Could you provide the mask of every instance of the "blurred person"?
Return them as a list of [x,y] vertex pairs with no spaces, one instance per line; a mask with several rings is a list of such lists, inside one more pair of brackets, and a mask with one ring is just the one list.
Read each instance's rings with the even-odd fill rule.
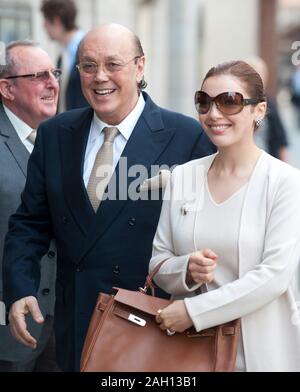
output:
[[41,11],[44,17],[44,25],[51,39],[57,42],[64,48],[58,60],[57,67],[62,69],[62,75],[60,83],[60,89],[58,111],[61,113],[67,110],[88,106],[88,104],[82,92],[79,73],[76,67],[76,56],[78,47],[80,42],[84,36],[84,32],[76,26],[76,21],[77,9],[73,0],[42,0]]
[[[41,122],[55,115],[57,107],[59,71],[54,69],[54,65],[46,52],[35,42],[26,40],[13,42],[6,46],[6,65],[0,65],[0,164],[1,168],[0,175],[0,262],[0,299],[2,299],[2,256],[5,236],[7,229],[9,216],[15,212],[20,202],[20,196],[25,184],[27,163],[32,151],[37,128]],[[56,263],[56,251],[53,243],[50,248],[45,250],[43,259],[40,254],[37,261],[40,265],[41,271],[36,283],[38,289],[36,294],[39,301],[44,323],[38,324],[33,322],[30,317],[25,317],[28,328],[38,342],[36,349],[28,348],[17,342],[10,333],[9,326],[0,325],[0,371],[54,371],[58,370],[55,360],[55,353],[53,331],[53,319],[55,294],[54,290]],[[33,245],[28,240],[25,246],[29,248]]]
[[[158,107],[147,94],[141,91],[145,86],[144,74],[145,58],[140,40],[129,30],[121,25],[107,24],[90,31],[85,37],[79,48],[79,67],[84,95],[92,107],[66,112],[40,126],[34,151],[29,162],[27,181],[21,204],[16,214],[11,217],[4,253],[4,295],[6,303],[10,308],[10,323],[17,339],[30,347],[35,347],[36,341],[21,322],[24,312],[28,310],[38,322],[40,315],[39,306],[36,300],[36,278],[39,273],[38,258],[47,248],[51,237],[56,238],[58,250],[56,290],[55,325],[58,364],[65,371],[78,371],[83,343],[99,292],[111,293],[114,286],[135,290],[144,283],[161,206],[161,193],[156,200],[130,197],[130,190],[139,178],[139,172],[134,175],[130,172],[137,166],[153,176],[152,169],[164,165],[169,167],[212,153],[212,147],[198,122],[191,118]],[[114,183],[114,179],[118,179],[115,197],[103,198],[105,188]],[[103,167],[110,169],[101,177]],[[30,248],[24,245],[29,241],[33,244]],[[29,310],[24,306],[30,301]]]
[[300,65],[298,65],[296,69],[293,73],[291,79],[291,101],[295,108],[296,112],[296,116],[298,124],[298,127],[300,127]]
[[[288,162],[288,142],[287,133],[283,124],[275,101],[268,96],[267,95],[268,109],[265,118],[260,127],[255,134],[256,144],[267,152],[273,156],[286,162]],[[258,72],[262,79],[266,89],[268,78],[268,70],[267,65],[263,59],[259,57],[252,57],[244,60]]]
[[[195,93],[195,102],[200,121],[207,135],[218,149],[218,153],[175,167],[165,194],[169,196],[163,203],[160,219],[154,240],[150,271],[161,261],[166,260],[155,276],[155,283],[172,295],[174,302],[158,312],[156,319],[160,328],[170,334],[184,331],[192,326],[198,331],[241,318],[241,338],[237,353],[236,371],[300,371],[300,317],[296,305],[291,284],[300,256],[300,174],[299,170],[273,157],[256,146],[254,139],[254,132],[265,115],[267,106],[262,80],[258,73],[243,60],[221,64],[209,70],[205,77],[200,90]],[[184,197],[178,197],[184,189]],[[202,286],[207,288],[198,294]]]

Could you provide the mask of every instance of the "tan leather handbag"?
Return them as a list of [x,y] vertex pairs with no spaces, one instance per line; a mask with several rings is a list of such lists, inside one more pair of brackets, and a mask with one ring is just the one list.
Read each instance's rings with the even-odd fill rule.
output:
[[162,264],[161,262],[147,279],[145,288],[140,291],[132,291],[116,288],[114,295],[100,293],[92,317],[84,345],[81,360],[81,372],[178,372],[196,372],[233,371],[235,367],[236,357],[240,333],[240,319],[198,332],[193,328],[181,333],[176,333],[171,336],[160,330],[155,320],[158,309],[162,309],[172,302],[172,301],[145,294],[146,290],[154,287],[152,281],[153,277]]

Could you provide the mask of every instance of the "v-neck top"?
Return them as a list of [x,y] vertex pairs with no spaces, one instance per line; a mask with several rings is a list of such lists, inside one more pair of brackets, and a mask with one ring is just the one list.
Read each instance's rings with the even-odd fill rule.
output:
[[[203,208],[198,213],[195,234],[195,242],[197,249],[211,248],[218,256],[217,267],[214,273],[214,281],[206,285],[209,292],[239,278],[239,263],[238,242],[242,209],[245,195],[247,190],[248,182],[240,187],[239,189],[221,203],[216,203],[209,190],[207,176],[207,172],[204,178],[204,199]],[[236,371],[246,371],[243,346],[241,340],[239,345],[236,364]]]

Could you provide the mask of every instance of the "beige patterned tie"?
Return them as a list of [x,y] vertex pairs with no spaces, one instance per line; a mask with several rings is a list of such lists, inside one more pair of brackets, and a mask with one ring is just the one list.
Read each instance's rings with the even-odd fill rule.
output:
[[34,129],[29,135],[27,138],[28,139],[30,143],[34,145],[37,133],[36,129],[35,131]]
[[105,127],[103,131],[105,135],[104,138],[104,142],[98,151],[95,160],[88,183],[87,188],[87,192],[91,203],[93,207],[95,212],[96,212],[98,208],[103,197],[104,192],[108,184],[112,174],[113,156],[113,145],[115,137],[117,136],[119,132],[118,128],[114,127]]

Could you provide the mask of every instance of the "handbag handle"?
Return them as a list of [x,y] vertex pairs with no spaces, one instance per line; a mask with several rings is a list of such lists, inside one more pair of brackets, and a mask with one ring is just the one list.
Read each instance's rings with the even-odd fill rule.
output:
[[[153,269],[153,271],[149,274],[147,275],[145,285],[144,283],[144,287],[139,287],[138,290],[143,293],[146,294],[151,287],[151,292],[152,296],[155,296],[155,288],[157,288],[158,287],[154,285],[153,280],[154,277],[164,263],[167,259],[166,259],[162,261]],[[196,293],[198,294],[202,294],[207,292],[208,290],[207,285],[204,283],[202,283],[200,287],[196,289]]]
[[149,289],[151,288],[152,297],[156,293],[154,292],[156,287],[153,282],[153,279],[157,272],[158,272],[162,265],[167,259],[166,259],[162,261],[153,269],[153,271],[149,274],[147,275],[144,287],[139,287],[139,291],[145,294],[146,294]]

